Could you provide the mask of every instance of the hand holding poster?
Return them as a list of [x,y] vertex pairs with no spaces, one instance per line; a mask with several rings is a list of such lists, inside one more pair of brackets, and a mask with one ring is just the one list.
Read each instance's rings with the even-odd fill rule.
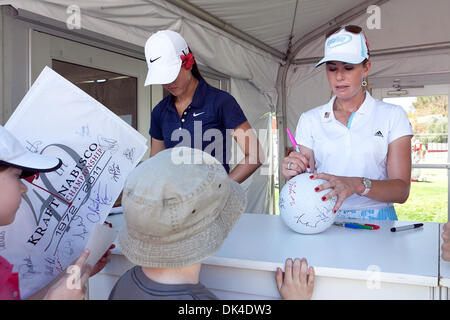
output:
[[94,225],[93,230],[91,230],[91,234],[85,248],[90,250],[90,253],[85,264],[93,266],[101,259],[104,254],[109,248],[116,238],[118,234],[118,230],[109,226],[106,224],[99,223]]
[[21,295],[25,298],[35,293],[68,267],[83,251],[93,226],[98,223],[103,223],[120,193],[129,173],[139,162],[147,149],[146,139],[103,105],[49,68],[45,68],[5,126],[8,130],[14,134],[29,151],[59,157],[63,163],[57,171],[37,174],[25,181],[28,191],[24,197],[13,224],[0,228],[0,233],[3,237],[3,245],[0,254],[14,264],[14,271],[19,273]]

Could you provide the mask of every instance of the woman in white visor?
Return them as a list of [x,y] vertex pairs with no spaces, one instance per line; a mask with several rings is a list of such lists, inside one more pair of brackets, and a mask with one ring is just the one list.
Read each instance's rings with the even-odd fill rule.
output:
[[315,189],[319,191],[329,188],[329,193],[322,198],[323,202],[337,195],[337,202],[333,210],[339,218],[354,219],[398,220],[392,203],[404,203],[409,195],[411,171],[411,139],[413,132],[405,111],[399,106],[390,104],[374,99],[367,90],[367,79],[371,66],[367,42],[360,26],[346,26],[327,36],[325,43],[324,57],[316,66],[325,64],[328,81],[334,95],[328,103],[303,113],[299,119],[295,134],[301,153],[292,152],[282,161],[282,174],[287,180],[310,169],[312,179],[323,179],[328,181]]

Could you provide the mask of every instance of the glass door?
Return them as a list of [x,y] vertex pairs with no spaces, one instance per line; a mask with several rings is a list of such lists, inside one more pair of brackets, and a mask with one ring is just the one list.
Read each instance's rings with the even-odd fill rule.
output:
[[[162,95],[162,87],[144,87],[147,71],[147,65],[145,60],[141,60],[124,55],[101,49],[36,31],[32,31],[30,46],[30,83],[34,82],[46,65],[76,85],[104,105],[147,138],[148,150],[143,159],[147,159],[150,151],[150,140],[149,131],[152,102],[151,98],[152,94],[157,102]],[[114,206],[120,206],[120,196]]]
[[[147,70],[147,65],[145,61],[80,43],[32,30],[30,48],[30,84],[35,80],[46,66],[51,68],[92,96],[140,132],[148,141],[148,146],[150,149],[150,140],[149,133],[151,109],[151,89],[144,86]],[[149,150],[144,158],[148,158]],[[162,87],[160,90],[162,96]]]

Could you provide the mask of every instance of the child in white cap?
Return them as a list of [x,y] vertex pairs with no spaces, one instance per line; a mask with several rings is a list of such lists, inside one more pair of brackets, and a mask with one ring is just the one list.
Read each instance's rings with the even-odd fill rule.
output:
[[316,66],[325,64],[328,81],[334,95],[328,103],[303,113],[298,121],[295,138],[302,152],[292,152],[282,161],[282,173],[286,180],[306,171],[308,165],[312,170],[311,179],[323,179],[328,181],[316,189],[317,193],[328,188],[332,190],[322,198],[323,202],[337,195],[338,201],[333,209],[340,219],[354,219],[398,220],[392,203],[404,203],[409,195],[411,171],[411,139],[413,132],[406,113],[402,107],[374,99],[366,89],[368,85],[367,79],[371,66],[368,44],[360,26],[351,25],[341,28],[327,37],[325,42],[324,57]]
[[[246,196],[241,186],[228,177],[221,163],[208,154],[197,149],[180,147],[160,152],[153,157],[145,161],[132,171],[128,177],[124,188],[122,202],[126,226],[119,235],[119,245],[122,252],[135,266],[124,274],[117,282],[108,299],[167,300],[183,299],[188,300],[208,300],[218,298],[198,281],[202,261],[217,252],[246,207]],[[313,290],[313,269],[308,283],[306,279],[307,265],[305,261],[287,259],[285,276],[279,269],[277,275],[277,284],[283,298],[310,298]]]
[[[57,170],[62,164],[60,159],[30,152],[24,148],[20,142],[6,129],[0,125],[0,226],[5,226],[10,224],[14,221],[16,213],[21,203],[21,196],[27,192],[27,187],[21,179],[26,178],[35,174]],[[76,285],[71,286],[67,286],[70,274],[62,273],[60,277],[55,280],[35,294],[31,299],[38,298],[63,300],[61,299],[84,299],[85,293],[85,286],[91,273],[92,268],[88,265],[80,276],[80,285],[78,290]],[[0,255],[0,300],[20,300],[19,283],[19,278],[17,273],[13,272],[13,266],[4,258]],[[81,271],[90,252],[84,251],[75,263]],[[94,268],[96,273],[100,271],[106,263],[104,261],[98,263]]]

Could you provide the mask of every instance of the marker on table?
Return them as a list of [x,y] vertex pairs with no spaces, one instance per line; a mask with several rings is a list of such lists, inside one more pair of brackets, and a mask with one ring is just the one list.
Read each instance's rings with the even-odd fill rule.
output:
[[[292,144],[297,152],[301,153],[301,151],[294,137],[289,129],[290,128],[286,128],[286,130],[288,134],[290,140]],[[310,170],[311,169],[307,168],[306,172],[310,173]]]
[[423,226],[425,224],[421,223],[417,223],[419,224],[414,224],[405,226],[395,227],[391,228],[391,232],[395,232],[407,230],[419,228]]
[[352,223],[339,222],[335,222],[334,225],[341,227],[356,229],[360,229],[375,230],[379,229],[379,226],[373,225],[362,224]]

